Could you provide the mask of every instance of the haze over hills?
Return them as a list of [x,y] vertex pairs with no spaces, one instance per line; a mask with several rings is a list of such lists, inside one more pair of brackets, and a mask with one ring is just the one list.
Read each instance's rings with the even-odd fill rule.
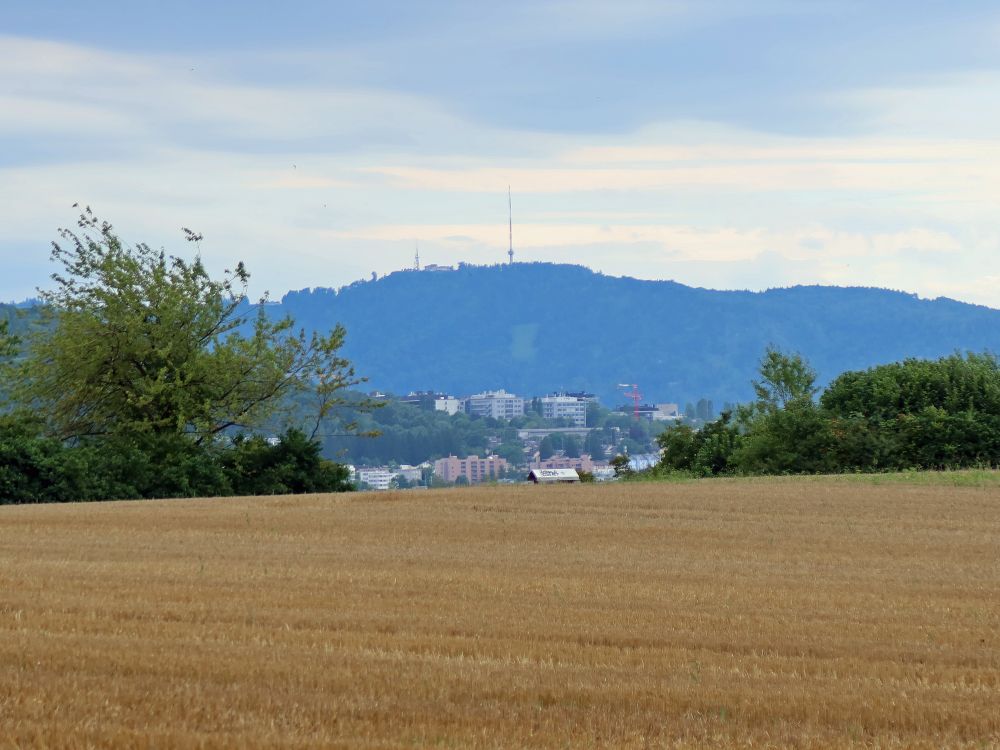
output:
[[497,266],[461,266],[452,272],[400,271],[372,282],[358,282],[338,290],[319,288],[287,293],[273,312],[291,314],[303,327],[326,329],[341,321],[349,331],[344,352],[372,387],[396,393],[431,389],[461,394],[502,387],[522,395],[536,395],[560,389],[592,391],[608,404],[622,402],[617,383],[637,383],[649,402],[693,400],[703,396],[721,403],[749,399],[757,362],[768,343],[802,353],[818,371],[823,384],[841,372],[910,357],[937,357],[959,350],[1000,352],[1000,311],[943,298],[928,300],[904,293],[873,288],[797,287],[760,292],[720,291],[689,287],[672,281],[650,281],[606,276],[577,265],[520,264]]

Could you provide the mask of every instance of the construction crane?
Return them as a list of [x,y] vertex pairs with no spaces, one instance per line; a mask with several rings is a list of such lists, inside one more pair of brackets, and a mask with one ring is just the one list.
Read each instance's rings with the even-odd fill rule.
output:
[[626,389],[624,394],[631,398],[633,402],[633,416],[637,422],[639,419],[639,411],[642,395],[637,384],[618,384],[619,389]]

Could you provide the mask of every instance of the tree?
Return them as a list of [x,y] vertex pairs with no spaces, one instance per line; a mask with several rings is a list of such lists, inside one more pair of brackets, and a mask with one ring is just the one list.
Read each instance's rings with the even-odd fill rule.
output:
[[630,465],[630,460],[628,456],[620,454],[615,456],[610,462],[610,464],[613,469],[615,476],[621,478],[627,478],[635,474]]
[[540,460],[545,460],[551,457],[555,452],[551,435],[543,437],[539,444],[539,456]]
[[714,407],[712,401],[704,398],[701,398],[695,406],[697,418],[704,422],[708,422],[712,420],[714,416]]
[[[109,223],[101,221],[87,208],[78,221],[78,231],[59,230],[63,244],[54,241],[51,257],[58,267],[54,288],[41,294],[47,322],[29,341],[16,392],[19,402],[45,415],[48,433],[67,440],[93,436],[182,434],[199,444],[233,428],[254,429],[275,418],[279,409],[310,399],[317,422],[340,402],[338,391],[359,381],[348,361],[338,356],[346,332],[339,325],[325,335],[295,331],[292,319],[270,320],[263,305],[246,304],[248,273],[241,262],[220,281],[211,278],[198,256],[191,262],[141,244],[126,246]],[[186,229],[187,239],[196,242],[202,237]]]
[[569,458],[579,458],[581,453],[579,440],[575,436],[571,435],[565,435],[563,442],[563,448],[565,456]]
[[10,332],[8,320],[0,320],[0,361],[12,356],[16,353],[20,340]]
[[762,413],[751,422],[732,459],[732,463],[742,472],[755,474],[795,474],[828,472],[837,468],[833,453],[834,437],[828,417],[811,399],[800,397],[788,403],[784,408]]
[[703,426],[699,431],[687,425],[676,425],[666,430],[657,437],[657,441],[662,451],[660,466],[669,471],[689,471],[702,476],[717,475],[732,472],[733,455],[739,448],[741,437],[739,430],[731,421],[732,415],[728,412],[723,412],[718,419]]
[[602,461],[606,458],[604,443],[601,431],[594,429],[588,433],[585,443],[584,451],[591,456],[593,460]]
[[783,408],[792,401],[799,399],[812,399],[819,389],[815,386],[816,372],[799,354],[786,355],[773,346],[768,346],[759,364],[760,379],[752,381],[758,407],[766,411]]
[[607,411],[596,401],[589,401],[587,405],[586,416],[586,427],[596,427],[600,425]]
[[511,466],[517,466],[524,463],[524,449],[523,444],[520,440],[516,440],[502,443],[495,451],[497,455],[505,459]]

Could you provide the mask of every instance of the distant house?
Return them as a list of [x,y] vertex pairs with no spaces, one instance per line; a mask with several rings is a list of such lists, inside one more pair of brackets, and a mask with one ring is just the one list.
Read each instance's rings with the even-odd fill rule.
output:
[[580,483],[580,478],[576,470],[572,469],[532,469],[526,478],[536,484],[571,483]]

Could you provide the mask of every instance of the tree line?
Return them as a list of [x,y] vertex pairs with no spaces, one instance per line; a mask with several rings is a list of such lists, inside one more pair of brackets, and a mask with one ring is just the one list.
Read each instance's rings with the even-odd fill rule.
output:
[[940,470],[1000,466],[1000,365],[995,354],[957,353],[936,360],[912,359],[841,374],[821,391],[816,385],[816,373],[801,356],[768,348],[760,364],[760,376],[752,382],[756,400],[727,411],[698,431],[683,425],[667,431],[657,439],[664,454],[654,473],[685,472],[700,476],[735,474],[792,474],[889,471],[912,469]]
[[[0,425],[0,503],[15,503],[153,497],[349,490],[346,469],[321,458],[321,444],[314,438],[320,424],[342,403],[345,389],[360,382],[348,361],[339,355],[347,332],[339,325],[324,335],[296,328],[292,318],[271,319],[265,312],[266,297],[255,306],[246,302],[249,274],[241,262],[218,279],[211,278],[198,254],[191,261],[142,244],[128,245],[87,207],[73,229],[60,230],[60,240],[52,244],[53,287],[40,293],[41,306],[28,329],[13,330],[10,319],[0,320],[0,382],[4,383]],[[185,228],[186,239],[198,246],[202,236]]]

